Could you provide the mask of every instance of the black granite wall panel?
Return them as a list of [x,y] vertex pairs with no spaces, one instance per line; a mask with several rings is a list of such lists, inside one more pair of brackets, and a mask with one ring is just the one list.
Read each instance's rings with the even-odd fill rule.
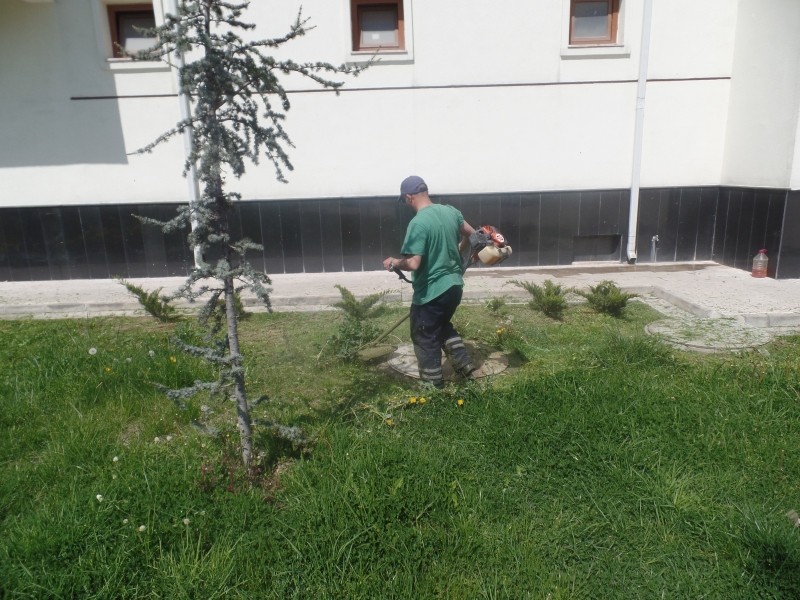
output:
[[521,194],[519,198],[519,212],[520,216],[519,225],[519,247],[513,250],[519,254],[519,266],[531,266],[540,264],[539,254],[541,238],[541,194]]
[[716,215],[717,211],[719,191],[718,188],[701,188],[700,193],[700,201],[698,214],[697,233],[697,238],[695,248],[695,256],[694,260],[703,261],[712,260],[713,248],[715,236]]
[[20,220],[24,242],[25,251],[27,255],[28,264],[32,280],[45,280],[50,279],[50,272],[47,255],[41,218],[39,213],[39,209],[31,207],[19,208]]
[[[165,234],[156,226],[143,225],[136,215],[167,221],[176,215],[176,204],[126,205],[0,209],[0,280],[20,281],[38,279],[181,276],[187,274],[194,260],[183,230]],[[705,188],[641,189],[638,228],[638,262],[710,259],[749,270],[753,255],[762,247],[768,250],[771,277],[800,277],[800,195],[784,191],[709,187]],[[256,269],[271,273],[328,272],[378,270],[384,257],[399,254],[412,212],[393,197],[377,198],[242,202],[230,216],[230,232],[234,241],[246,237],[263,247],[263,251],[251,251],[247,256]],[[627,237],[629,198],[628,190],[602,190],[598,191],[436,196],[433,201],[454,205],[474,227],[491,223],[502,231],[515,251],[505,266],[565,265],[577,260],[624,260]],[[659,235],[658,257],[651,256],[650,239]],[[215,260],[209,251],[206,260]]]
[[12,280],[10,263],[5,243],[5,237],[3,230],[2,224],[0,221],[0,281],[10,281]]
[[89,279],[90,275],[85,242],[82,227],[80,211],[80,207],[60,207],[60,217],[65,249],[67,254],[69,270],[69,275],[71,279]]
[[[767,256],[771,257],[768,263],[768,268],[767,272],[769,277],[777,277],[778,264],[781,253],[781,242],[782,232],[784,228],[784,216],[788,194],[784,191],[771,191],[770,196],[768,214],[765,227],[765,235],[763,248],[767,249]],[[795,239],[800,235],[800,229],[795,229],[792,231],[791,227],[787,229],[787,243],[793,235]],[[799,272],[794,278],[800,277]]]
[[779,257],[777,263],[777,278],[784,279],[790,278],[794,279],[800,278],[800,191],[791,191],[786,195]]
[[59,207],[48,207],[39,210],[42,226],[44,242],[51,280],[63,280],[70,279],[70,272]]
[[262,243],[264,247],[264,256],[265,270],[267,274],[285,273],[284,260],[284,249],[282,229],[280,203],[278,202],[260,202],[259,210],[261,219],[261,231]]
[[318,201],[308,201],[299,203],[303,256],[303,272],[323,272],[323,255],[320,214],[320,206]]
[[688,188],[680,191],[680,206],[677,227],[676,246],[674,260],[679,261],[690,261],[695,260],[701,192],[700,188]]
[[520,215],[520,195],[516,194],[509,194],[501,197],[500,202],[500,218],[496,225],[504,236],[507,242],[511,247],[513,251],[513,255],[504,262],[504,266],[519,266],[521,257],[520,248],[520,232],[521,228]]
[[559,221],[560,209],[560,194],[556,193],[542,193],[541,197],[539,231],[539,254],[538,265],[558,265],[558,258]]

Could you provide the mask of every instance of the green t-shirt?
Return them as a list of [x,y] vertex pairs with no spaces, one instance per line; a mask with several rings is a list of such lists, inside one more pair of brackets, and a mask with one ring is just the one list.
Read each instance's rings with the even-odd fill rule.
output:
[[410,222],[401,251],[405,255],[421,255],[422,259],[419,269],[414,272],[412,277],[414,293],[411,303],[419,305],[429,302],[442,294],[453,286],[463,284],[461,259],[458,248],[460,235],[459,230],[464,221],[462,214],[452,206],[435,204],[422,208]]

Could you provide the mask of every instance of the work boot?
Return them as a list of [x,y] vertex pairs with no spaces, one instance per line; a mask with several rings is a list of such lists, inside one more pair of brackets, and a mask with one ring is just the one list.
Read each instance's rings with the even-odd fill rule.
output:
[[455,369],[455,372],[459,375],[464,379],[474,379],[473,372],[478,369],[470,362],[465,365],[465,366]]

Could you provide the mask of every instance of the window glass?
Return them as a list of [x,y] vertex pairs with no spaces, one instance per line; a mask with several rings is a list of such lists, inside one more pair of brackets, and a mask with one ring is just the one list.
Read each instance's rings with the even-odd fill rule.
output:
[[396,10],[388,9],[363,9],[361,16],[361,46],[394,46],[398,45],[397,32],[397,14]]
[[128,52],[136,52],[153,47],[157,41],[155,37],[146,37],[145,33],[136,30],[135,28],[144,29],[149,29],[156,28],[154,14],[140,13],[118,13],[119,44]]
[[573,38],[608,38],[609,1],[597,1],[595,2],[576,2],[574,5],[574,11]]

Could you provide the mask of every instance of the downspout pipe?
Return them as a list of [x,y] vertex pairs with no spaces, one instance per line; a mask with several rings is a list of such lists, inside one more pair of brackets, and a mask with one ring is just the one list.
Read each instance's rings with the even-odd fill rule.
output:
[[[176,50],[174,62],[181,120],[185,120],[191,117],[191,108],[190,97],[181,89],[180,73],[185,64],[183,54]],[[187,173],[190,207],[196,206],[200,198],[199,182],[197,176],[196,164],[192,162]],[[190,159],[193,148],[193,127],[190,125],[184,129],[182,136],[186,161]],[[196,268],[203,262],[200,248],[194,247],[194,260]],[[168,10],[170,14],[178,15],[177,0],[168,0]],[[191,221],[192,230],[196,229],[197,223],[196,218],[192,216]]]
[[637,258],[637,234],[642,156],[644,116],[651,33],[651,21],[653,0],[644,0],[643,20],[637,93],[632,177],[629,216],[627,251],[628,263],[633,264]]

